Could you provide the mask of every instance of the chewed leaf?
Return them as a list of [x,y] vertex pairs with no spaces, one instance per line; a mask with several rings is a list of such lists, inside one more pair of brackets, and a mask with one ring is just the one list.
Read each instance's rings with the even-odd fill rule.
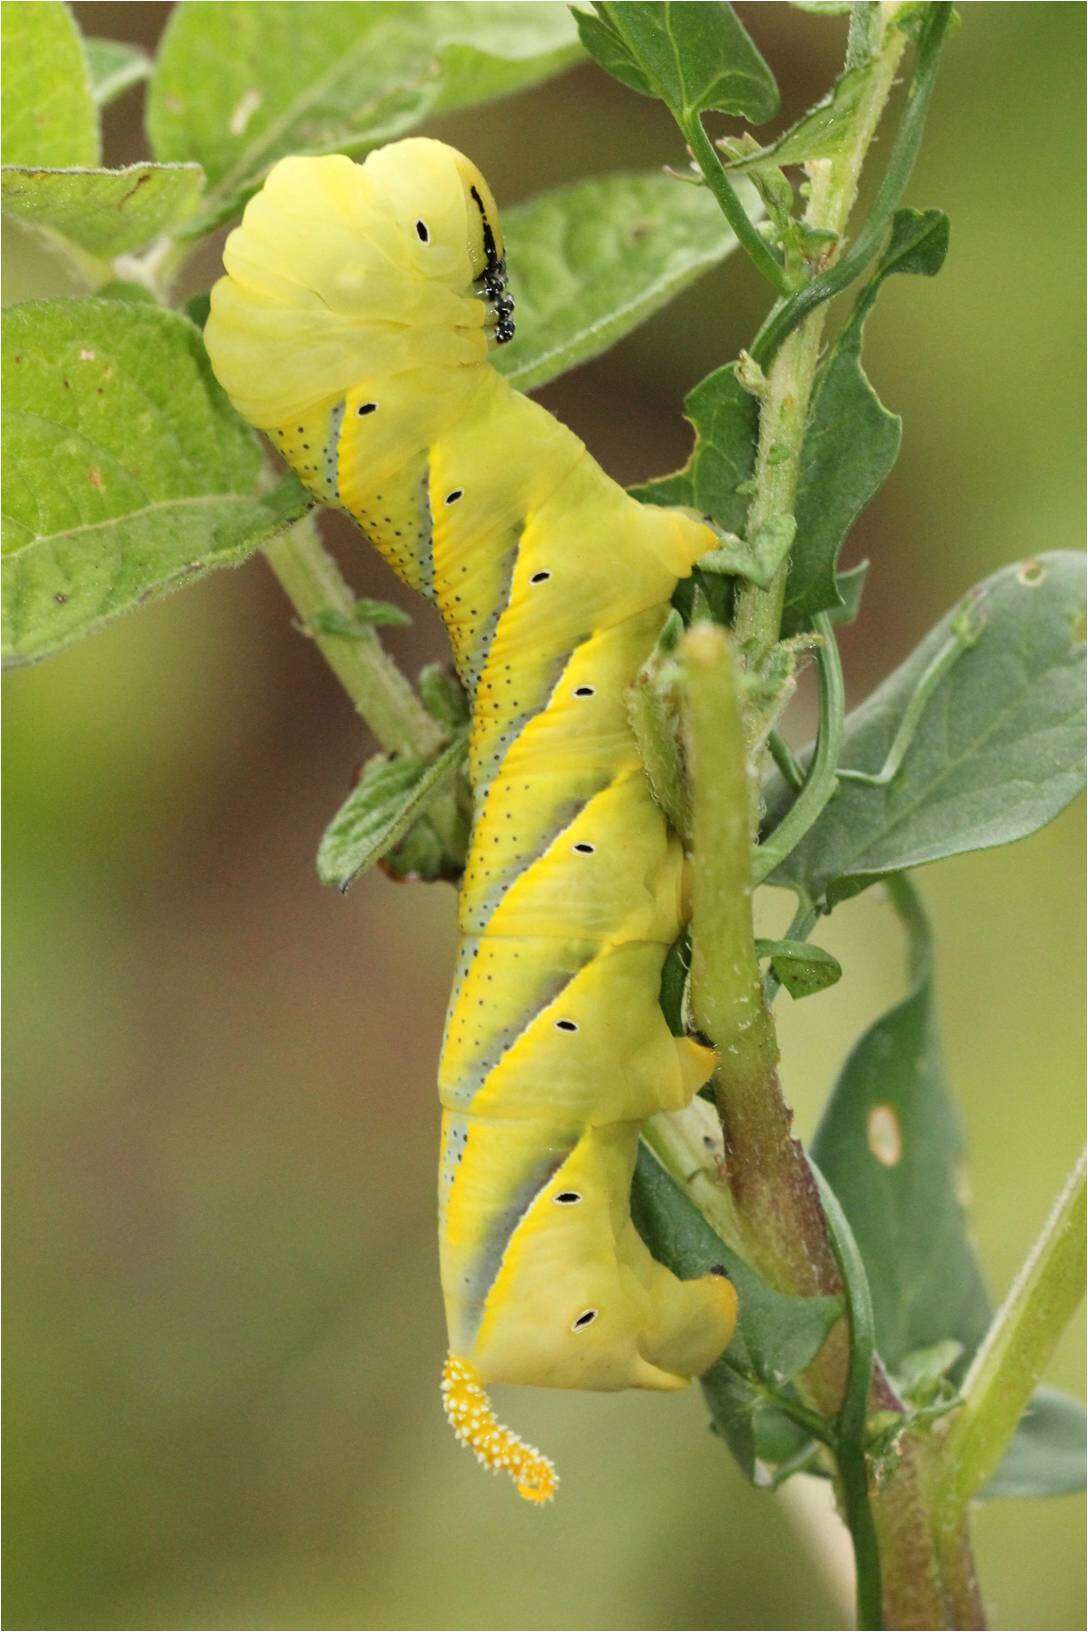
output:
[[466,737],[462,734],[449,744],[435,760],[429,763],[408,755],[394,760],[381,755],[370,761],[357,784],[327,828],[318,850],[317,869],[321,882],[345,891],[357,876],[383,858],[403,839],[418,817],[424,813],[431,795],[466,757]]
[[739,536],[744,530],[750,496],[748,486],[754,470],[758,425],[757,401],[736,379],[736,365],[730,364],[713,372],[696,385],[684,400],[684,414],[695,430],[695,446],[687,464],[679,471],[630,489],[634,497],[645,503],[688,507],[710,517],[721,531]]
[[45,657],[119,614],[214,567],[236,564],[306,509],[311,501],[293,477],[266,494],[257,490],[262,457],[255,437],[234,414],[211,373],[198,333],[183,317],[140,302],[105,299],[28,303],[4,313],[3,336],[6,401],[4,555],[5,657],[18,663]]
[[875,1022],[856,1043],[835,1086],[814,1141],[813,1153],[846,1213],[865,1264],[873,1300],[879,1353],[895,1371],[916,1351],[954,1339],[962,1348],[964,1365],[987,1329],[990,1304],[968,1236],[963,1208],[957,1194],[957,1170],[962,1155],[960,1129],[941,1060],[932,989],[932,951],[928,927],[917,899],[905,880],[896,881],[896,898],[911,939],[910,989],[906,997]]

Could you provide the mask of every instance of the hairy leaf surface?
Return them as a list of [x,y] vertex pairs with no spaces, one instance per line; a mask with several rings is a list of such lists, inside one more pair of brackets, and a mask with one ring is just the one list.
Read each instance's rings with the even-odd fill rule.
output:
[[58,0],[37,0],[32,5],[5,0],[0,10],[2,30],[2,139],[0,143],[0,163],[19,165],[97,165],[100,152],[99,124],[82,37],[67,7]]
[[679,120],[712,108],[739,115],[756,124],[774,116],[780,99],[772,73],[730,5],[711,0],[696,4],[624,0],[622,4],[598,3],[595,15],[584,10],[574,13],[584,45],[599,64],[628,88],[664,101]]
[[311,502],[293,477],[266,496],[256,492],[261,456],[256,438],[233,413],[211,373],[198,333],[184,318],[143,303],[109,300],[28,303],[4,314],[3,337],[6,402],[4,551],[5,657],[18,662],[44,657],[140,602],[215,567],[239,562]]
[[70,241],[91,254],[107,259],[141,248],[161,233],[173,229],[195,210],[203,185],[203,172],[196,164],[164,165],[141,163],[118,170],[65,168],[56,169],[4,167],[0,175],[0,201],[4,210],[31,226]]
[[[737,245],[711,196],[703,189],[683,185],[663,175],[652,173],[597,176],[544,194],[504,212],[503,221],[518,330],[513,341],[492,354],[496,367],[519,389],[530,390],[601,353],[648,318],[707,269],[725,259]],[[759,212],[753,191],[745,189],[743,196],[753,216]]]
[[361,5],[315,0],[304,9],[282,0],[186,1],[174,9],[162,41],[149,95],[148,128],[154,154],[161,161],[199,160],[213,184],[207,208],[194,231],[236,214],[273,162],[286,154],[341,152],[359,154],[410,129],[426,116],[503,96],[553,74],[581,55],[568,9],[560,4],[430,0],[407,6],[383,0]]

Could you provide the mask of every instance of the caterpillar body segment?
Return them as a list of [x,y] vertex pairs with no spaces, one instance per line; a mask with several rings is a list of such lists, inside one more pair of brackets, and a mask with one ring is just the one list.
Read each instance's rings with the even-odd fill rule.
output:
[[735,1292],[717,1275],[682,1282],[653,1259],[630,1222],[629,1197],[640,1123],[657,1110],[683,1107],[711,1072],[711,1051],[670,1034],[657,1004],[662,964],[683,920],[681,847],[652,798],[625,711],[624,692],[655,644],[676,582],[713,543],[709,530],[680,513],[637,504],[609,479],[570,430],[507,384],[488,362],[489,349],[513,332],[499,217],[486,183],[468,160],[440,142],[412,138],[372,153],[361,166],[341,156],[280,160],[229,239],[205,334],[214,370],[240,412],[264,431],[319,499],[347,510],[403,579],[438,605],[472,706],[469,765],[474,797],[473,832],[458,908],[461,942],[438,1075],[443,1114],[439,1199],[442,1276],[451,1348],[442,1393],[453,1427],[487,1464],[512,1472],[523,1495],[544,1500],[556,1485],[552,1465],[496,1422],[483,1388],[494,1381],[595,1389],[681,1387],[713,1362],[734,1331]]

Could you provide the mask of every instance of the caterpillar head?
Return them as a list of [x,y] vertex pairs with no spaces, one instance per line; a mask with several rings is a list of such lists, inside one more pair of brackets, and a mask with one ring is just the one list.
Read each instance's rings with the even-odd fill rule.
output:
[[455,409],[492,343],[503,343],[513,332],[499,219],[493,196],[479,171],[457,150],[430,139],[410,138],[373,151],[362,165],[342,155],[284,158],[274,166],[224,247],[225,276],[214,286],[205,340],[216,375],[243,416],[264,430],[287,425],[342,399],[350,390],[367,389],[374,397],[398,380],[408,396],[428,396],[437,412]]

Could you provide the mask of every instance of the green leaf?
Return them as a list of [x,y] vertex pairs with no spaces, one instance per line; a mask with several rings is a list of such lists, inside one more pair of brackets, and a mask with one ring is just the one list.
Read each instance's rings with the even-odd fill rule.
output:
[[100,108],[111,104],[130,88],[149,77],[152,65],[149,56],[136,46],[111,39],[91,37],[84,41],[94,100]]
[[[1037,830],[1055,817],[1083,787],[1084,653],[1082,618],[1085,564],[1078,552],[1055,552],[1001,569],[967,598],[983,625],[975,645],[963,651],[932,692],[897,776],[884,788],[844,782],[807,834],[769,881],[804,891],[814,901],[835,904],[879,879],[953,854],[1009,843]],[[840,764],[868,772],[879,771],[922,676],[951,640],[963,603],[951,610],[898,669],[846,721]],[[767,791],[771,825],[780,820],[793,797],[776,776]]]
[[901,439],[901,419],[882,406],[865,373],[860,360],[862,324],[850,323],[838,337],[818,375],[804,441],[795,509],[798,536],[791,561],[782,622],[784,634],[807,627],[816,612],[839,606],[836,573],[839,551],[858,516],[883,483],[895,463]]
[[406,835],[441,782],[461,763],[468,749],[463,733],[448,745],[430,764],[410,755],[395,760],[379,754],[367,764],[358,783],[334,817],[320,842],[316,869],[321,882],[345,891],[359,874],[379,861]]
[[860,363],[864,322],[886,277],[898,273],[932,276],[941,269],[948,247],[948,219],[942,212],[904,209],[894,215],[884,251],[851,316],[820,369],[807,425],[795,506],[797,536],[791,560],[782,624],[786,635],[808,627],[816,612],[840,607],[836,573],[839,552],[858,515],[882,485],[895,463],[901,439],[901,420],[882,406]]
[[1082,1403],[1056,1389],[1042,1387],[1036,1390],[1005,1456],[989,1484],[981,1491],[978,1499],[985,1500],[1012,1497],[1043,1497],[1070,1494],[1082,1490],[1086,1483],[1086,1438],[1088,1423]]
[[445,665],[431,662],[422,669],[418,677],[418,688],[421,702],[433,718],[450,732],[462,729],[469,723],[469,707],[467,698],[459,680],[453,671]]
[[798,1298],[778,1293],[767,1285],[718,1235],[644,1145],[640,1145],[632,1193],[632,1219],[653,1255],[681,1278],[690,1278],[724,1268],[738,1291],[738,1327],[728,1350],[701,1378],[714,1429],[724,1440],[748,1479],[757,1480],[760,1462],[770,1467],[790,1460],[807,1441],[805,1436],[769,1396],[788,1392],[788,1380],[812,1360],[842,1312],[842,1298]]
[[743,173],[766,168],[802,164],[813,158],[832,157],[841,153],[855,132],[855,118],[870,76],[868,66],[861,66],[844,72],[828,94],[786,132],[768,145],[737,159],[722,159],[727,169]]
[[355,602],[350,617],[335,611],[326,610],[317,615],[314,623],[321,633],[352,637],[373,626],[407,627],[412,623],[411,616],[394,604],[375,599],[361,598]]
[[640,1145],[632,1197],[632,1215],[637,1228],[654,1256],[681,1278],[693,1278],[723,1266],[738,1292],[738,1328],[727,1352],[730,1358],[767,1384],[781,1386],[805,1367],[818,1351],[842,1310],[841,1297],[802,1298],[780,1293],[763,1281],[718,1235],[645,1145]]
[[768,957],[776,977],[794,1000],[826,990],[842,977],[842,967],[832,954],[808,942],[756,939],[756,951],[759,958]]
[[100,152],[99,124],[82,39],[67,7],[58,0],[38,0],[32,4],[4,0],[0,13],[2,32],[2,139],[0,155],[4,164],[36,166],[97,165]]
[[210,0],[210,4],[185,0],[173,10],[163,37],[149,93],[148,129],[155,157],[165,161],[198,159],[214,186],[204,215],[191,231],[204,230],[236,213],[274,161],[286,154],[341,152],[355,155],[407,131],[426,117],[508,94],[557,72],[580,55],[572,19],[561,4],[433,0],[407,5],[378,0],[364,5],[315,0],[303,10],[290,0]]
[[912,1351],[900,1359],[894,1379],[898,1391],[903,1399],[916,1406],[927,1406],[947,1385],[947,1376],[961,1361],[965,1347],[959,1340],[950,1338]]
[[595,17],[585,12],[574,13],[584,46],[602,67],[631,89],[664,101],[680,122],[712,109],[742,116],[755,124],[773,117],[779,106],[778,90],[771,71],[729,4],[706,0],[699,4],[650,3],[646,0],[621,0],[617,3],[598,3]]
[[837,605],[828,611],[829,620],[835,627],[845,627],[857,620],[860,610],[862,595],[870,564],[868,560],[864,560],[853,568],[837,573],[836,580]]
[[4,547],[5,656],[18,663],[46,656],[143,601],[214,567],[239,562],[309,504],[293,477],[266,496],[256,492],[262,461],[256,437],[238,420],[212,375],[198,333],[184,318],[154,307],[118,299],[29,303],[6,311],[3,321],[6,432]]
[[[591,178],[543,194],[502,214],[517,326],[515,339],[492,355],[496,366],[518,389],[529,390],[598,355],[647,319],[707,269],[727,258],[737,244],[709,193],[658,174],[619,174]],[[759,211],[751,189],[741,192],[752,215]]]
[[739,535],[745,526],[749,502],[748,486],[754,469],[758,426],[757,400],[738,383],[733,363],[708,375],[685,397],[684,414],[695,430],[695,447],[684,469],[630,489],[641,502],[690,508],[713,520],[721,531]]
[[874,1306],[879,1353],[893,1372],[914,1351],[952,1338],[964,1346],[964,1365],[988,1328],[990,1305],[968,1236],[964,1212],[957,1195],[957,1171],[962,1155],[961,1133],[942,1065],[934,1004],[931,936],[923,911],[909,882],[898,879],[894,897],[910,938],[910,988],[905,998],[880,1017],[859,1039],[843,1068],[812,1145],[815,1160],[836,1193],[854,1233],[865,1264]]
[[90,254],[106,259],[143,247],[161,233],[172,230],[195,210],[203,185],[203,173],[197,164],[161,166],[142,162],[120,170],[92,169],[54,169],[5,167],[0,174],[0,200],[3,210],[33,227],[74,243]]
[[[855,1045],[834,1089],[813,1144],[813,1156],[838,1195],[863,1256],[873,1301],[880,1354],[917,1405],[938,1393],[945,1375],[961,1376],[988,1327],[991,1309],[958,1196],[963,1140],[941,1061],[934,1002],[931,934],[916,893],[906,878],[893,882],[893,899],[909,933],[911,985],[906,997],[875,1022]],[[1052,1389],[1037,1389],[1004,1459],[983,1497],[1052,1495],[1082,1489],[1085,1478],[1085,1417],[1081,1405]]]
[[772,517],[748,536],[725,535],[721,545],[700,558],[698,565],[701,571],[742,577],[767,590],[790,550],[796,534],[796,519],[791,515],[780,514]]

